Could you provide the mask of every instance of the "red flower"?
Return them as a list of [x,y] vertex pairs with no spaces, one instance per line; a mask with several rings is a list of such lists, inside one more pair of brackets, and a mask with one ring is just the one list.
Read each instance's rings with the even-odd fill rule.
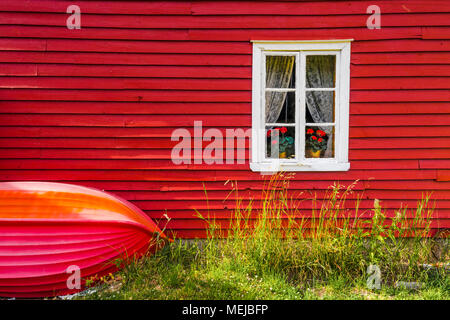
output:
[[306,133],[309,134],[313,134],[314,132],[314,130],[312,129],[308,129]]
[[318,142],[322,142],[323,140],[324,139],[320,138],[319,137]]
[[283,134],[287,132],[287,128],[285,127],[281,127],[280,130],[280,132],[284,133]]
[[271,134],[272,130],[270,128],[267,132],[267,135],[268,137],[272,135]]
[[324,136],[327,134],[325,132],[321,130],[317,130],[316,133],[318,136]]
[[312,136],[311,139],[313,140],[317,140],[317,137],[316,136]]

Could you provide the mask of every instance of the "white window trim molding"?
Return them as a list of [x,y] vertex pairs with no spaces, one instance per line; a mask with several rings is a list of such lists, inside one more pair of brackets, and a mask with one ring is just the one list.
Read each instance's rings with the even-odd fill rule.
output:
[[[285,171],[347,171],[351,167],[348,158],[349,130],[349,103],[350,81],[350,65],[351,39],[341,39],[337,40],[313,40],[287,41],[253,40],[252,83],[252,151],[250,165],[251,171],[262,172]],[[337,52],[336,75],[337,81],[336,85],[337,105],[335,124],[335,158],[306,158],[294,160],[288,159],[265,159],[265,122],[263,108],[263,92],[265,77],[265,69],[263,55],[267,52],[278,52],[276,51],[296,53],[301,58],[297,58],[301,65],[297,66],[297,70],[304,72],[304,62],[305,52],[324,51]],[[300,145],[296,153],[304,144],[304,138],[299,131],[298,138]],[[305,99],[298,94],[295,99]],[[298,93],[299,83],[295,85]],[[299,105],[303,100],[295,103]]]

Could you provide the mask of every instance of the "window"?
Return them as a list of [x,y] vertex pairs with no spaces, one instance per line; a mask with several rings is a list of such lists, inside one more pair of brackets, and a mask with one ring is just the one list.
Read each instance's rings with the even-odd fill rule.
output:
[[253,41],[253,84],[252,107],[252,159],[250,164],[252,171],[345,171],[349,169],[348,152],[349,104],[350,52],[350,40],[331,40],[329,41]]

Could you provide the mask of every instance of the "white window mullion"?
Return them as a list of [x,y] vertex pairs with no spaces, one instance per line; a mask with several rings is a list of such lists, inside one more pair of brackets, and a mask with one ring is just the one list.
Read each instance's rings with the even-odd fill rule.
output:
[[296,53],[295,56],[295,111],[294,109],[295,117],[295,126],[294,137],[295,139],[294,144],[295,156],[293,160],[298,162],[299,160],[299,155],[298,151],[299,147],[299,124],[297,119],[299,114],[299,72],[300,68],[299,63],[299,53]]
[[335,91],[335,88],[305,88],[306,91]]
[[266,129],[266,119],[265,108],[266,100],[265,102],[266,82],[266,55],[264,52],[262,56],[261,73],[261,82],[260,86],[261,90],[260,92],[261,98],[261,109],[262,109],[260,122],[262,125],[262,127],[260,127],[261,133],[259,134],[260,138],[260,143],[263,147],[260,147],[260,159],[265,160],[266,158],[266,133],[265,135]]
[[262,64],[264,63],[263,59],[262,50],[256,46],[253,46],[253,57],[252,62],[253,66],[252,71],[253,82],[252,91],[252,156],[251,163],[259,163],[264,159],[261,156],[261,122],[261,115],[262,111],[261,106],[263,102],[262,97],[261,76],[261,72]]
[[297,89],[291,88],[265,88],[265,92],[295,92],[296,90]]
[[279,127],[281,126],[292,127],[297,125],[294,123],[265,123],[265,126],[277,126]]
[[340,121],[341,117],[340,96],[340,85],[341,63],[340,55],[338,52],[336,55],[336,68],[335,73],[336,71],[335,79],[336,83],[335,84],[335,110],[334,114],[335,114],[334,126],[335,138],[334,136],[335,142],[335,152],[334,156],[338,161],[342,159],[341,148],[342,150],[341,143],[341,130]]
[[340,150],[338,150],[339,157],[338,160],[342,162],[348,162],[349,126],[349,101],[350,79],[350,45],[343,47],[340,53],[339,58],[340,73],[339,82],[339,91],[336,92],[339,94],[340,107],[339,130]]
[[314,126],[312,127],[317,126],[315,127],[320,126],[333,126],[335,125],[334,121],[333,123],[305,123],[305,126]]
[[299,93],[298,92],[300,108],[298,115],[299,115],[299,142],[300,140],[299,149],[299,157],[300,161],[305,161],[305,134],[306,112],[306,101],[305,97],[306,79],[306,56],[303,51],[299,53],[300,60],[299,67],[299,87],[298,85]]

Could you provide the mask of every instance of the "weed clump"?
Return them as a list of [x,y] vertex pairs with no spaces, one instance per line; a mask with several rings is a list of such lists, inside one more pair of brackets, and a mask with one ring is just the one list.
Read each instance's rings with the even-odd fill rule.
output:
[[[319,200],[316,193],[307,196],[289,192],[289,184],[292,174],[276,173],[265,181],[259,202],[252,200],[246,204],[239,198],[237,184],[233,183],[236,204],[228,228],[221,228],[214,219],[197,213],[209,226],[203,258],[206,264],[216,264],[243,271],[261,277],[270,274],[279,274],[295,284],[305,285],[314,282],[340,278],[350,281],[359,281],[366,276],[368,266],[375,265],[380,269],[384,284],[391,285],[398,281],[424,281],[428,277],[422,265],[430,261],[431,255],[430,235],[433,210],[429,195],[424,195],[413,211],[403,207],[390,213],[382,207],[379,200],[374,199],[373,208],[361,211],[360,206],[362,196],[354,191],[357,181],[345,186],[334,183]],[[302,209],[302,204],[309,205],[311,210]],[[350,200],[351,206],[346,206]]]
[[[289,187],[293,174],[278,173],[265,180],[260,194],[250,201],[241,199],[237,182],[230,182],[232,189],[225,200],[232,196],[235,202],[228,224],[224,225],[208,211],[206,215],[196,211],[197,215],[208,225],[206,239],[194,241],[175,240],[156,253],[127,265],[114,279],[117,290],[101,289],[82,299],[310,299],[449,299],[450,285],[448,269],[437,266],[448,266],[449,256],[447,251],[440,251],[437,264],[433,242],[430,238],[433,206],[429,195],[424,195],[413,210],[403,206],[395,210],[384,209],[376,198],[370,208],[360,209],[364,193],[356,192],[358,180],[346,186],[336,183],[323,192],[293,192]],[[379,290],[369,286],[370,276],[378,276]],[[206,200],[208,204],[208,195],[205,188]]]

